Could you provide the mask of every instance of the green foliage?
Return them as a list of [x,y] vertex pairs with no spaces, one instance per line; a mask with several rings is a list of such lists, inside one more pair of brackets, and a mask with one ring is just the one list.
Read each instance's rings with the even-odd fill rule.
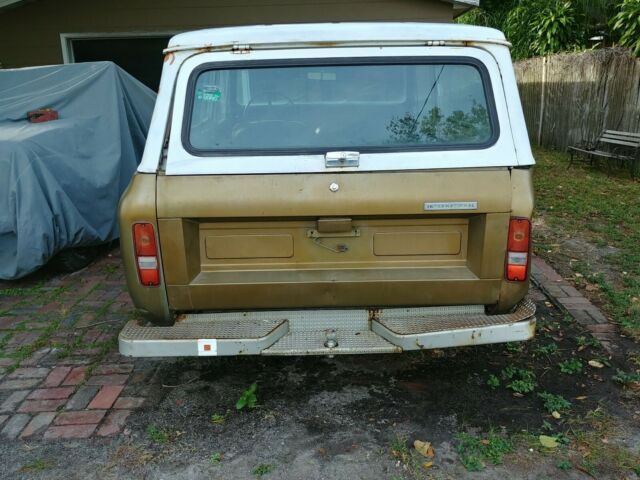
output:
[[168,442],[170,438],[169,432],[160,429],[154,424],[150,424],[147,428],[146,432],[148,439],[154,443],[163,444]]
[[517,353],[521,351],[523,347],[523,344],[519,342],[506,342],[505,346],[508,352],[513,353]]
[[583,348],[589,347],[593,347],[596,348],[600,346],[599,341],[594,338],[590,336],[578,336],[576,339],[577,346]]
[[267,474],[272,472],[274,470],[274,466],[270,464],[260,464],[253,468],[252,473],[254,475],[260,477]]
[[495,375],[491,374],[488,378],[487,383],[490,387],[494,389],[500,386],[500,382],[499,378]]
[[569,374],[581,373],[583,368],[583,364],[581,360],[576,358],[573,358],[559,363],[558,365],[562,373]]
[[611,21],[611,27],[614,32],[620,35],[619,43],[623,46],[630,48],[635,55],[640,56],[640,0],[622,0],[619,4],[619,11]]
[[499,435],[494,432],[490,432],[486,438],[482,439],[465,433],[461,433],[456,436],[457,443],[456,450],[460,458],[461,462],[468,471],[480,471],[484,469],[487,462],[497,465],[502,464],[504,455],[513,452],[513,444],[509,439]]
[[558,469],[565,471],[571,470],[573,468],[571,463],[567,460],[565,459],[557,463],[557,465],[556,465]]
[[23,473],[32,473],[42,471],[54,465],[50,461],[42,459],[37,459],[32,462],[28,463],[24,465],[19,468],[18,472]]
[[537,346],[534,350],[534,353],[538,354],[549,355],[556,353],[558,349],[558,347],[556,343],[549,343],[551,344]]
[[223,459],[223,454],[219,452],[213,452],[209,457],[209,463],[212,465],[218,465]]
[[224,423],[226,419],[226,414],[221,414],[215,413],[211,415],[210,419],[211,423],[216,424],[220,424]]
[[555,411],[560,412],[570,410],[572,405],[571,402],[567,401],[564,397],[547,392],[538,393],[538,397],[539,397],[543,400],[545,409],[550,413]]
[[236,403],[236,409],[241,410],[246,407],[251,409],[255,407],[257,403],[257,397],[256,393],[257,389],[257,383],[254,382],[249,388],[243,391]]
[[623,371],[618,368],[616,375],[612,376],[613,380],[624,385],[627,385],[635,383],[640,383],[640,373],[635,372],[629,373]]
[[[623,46],[630,47],[638,56],[640,52],[640,24],[637,20],[640,16],[640,0],[482,0],[480,8],[474,9],[457,19],[457,23],[462,23],[492,27],[504,31],[508,39],[513,45],[512,53],[515,59],[612,44],[618,42]],[[595,37],[603,38],[597,43],[591,39]]]
[[528,393],[534,391],[537,385],[534,372],[532,371],[510,366],[502,370],[501,375],[503,381],[511,380],[506,386],[510,389],[517,393],[522,394]]
[[512,55],[516,58],[545,55],[568,50],[584,47],[584,43],[577,34],[580,23],[580,14],[571,2],[562,0],[533,0],[522,2],[510,11],[504,23],[504,33],[513,44]]

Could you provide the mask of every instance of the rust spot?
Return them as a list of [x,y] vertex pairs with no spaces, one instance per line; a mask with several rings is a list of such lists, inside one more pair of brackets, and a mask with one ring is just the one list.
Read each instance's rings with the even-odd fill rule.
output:
[[173,64],[174,60],[175,60],[175,56],[173,52],[168,52],[164,57],[164,62],[168,62],[169,64]]
[[379,309],[373,308],[368,310],[368,317],[369,321],[371,321],[378,320],[381,310]]
[[340,45],[340,42],[332,41],[319,41],[317,42],[310,42],[310,44],[315,46],[322,47],[335,47]]
[[180,314],[175,317],[175,323],[178,323],[185,320],[186,318],[186,314]]

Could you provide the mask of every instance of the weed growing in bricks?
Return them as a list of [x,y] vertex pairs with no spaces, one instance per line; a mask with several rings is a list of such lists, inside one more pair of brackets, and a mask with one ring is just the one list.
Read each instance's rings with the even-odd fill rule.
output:
[[259,464],[253,468],[252,473],[254,475],[260,477],[267,474],[271,473],[274,469],[274,466],[270,464]]
[[598,341],[594,338],[590,336],[579,336],[576,338],[576,342],[580,350],[589,347],[597,348],[601,346],[600,345]]
[[618,369],[616,374],[612,376],[612,379],[617,382],[626,386],[634,384],[640,384],[640,373],[635,372],[629,373],[623,371]]
[[254,382],[249,388],[243,391],[236,403],[236,409],[241,410],[247,407],[251,409],[255,407],[257,403],[257,397],[256,393],[257,389],[257,383]]
[[581,360],[576,358],[571,358],[573,359],[566,360],[562,362],[558,363],[561,372],[566,374],[573,375],[571,374],[581,373],[583,368],[583,364]]
[[543,400],[545,409],[550,413],[567,411],[571,409],[572,404],[560,395],[556,395],[548,392],[537,393],[539,397]]
[[461,462],[468,471],[479,471],[483,470],[488,462],[494,465],[502,464],[504,455],[513,452],[514,449],[511,440],[491,431],[486,438],[481,438],[464,433],[461,433],[456,436],[456,450],[460,458]]

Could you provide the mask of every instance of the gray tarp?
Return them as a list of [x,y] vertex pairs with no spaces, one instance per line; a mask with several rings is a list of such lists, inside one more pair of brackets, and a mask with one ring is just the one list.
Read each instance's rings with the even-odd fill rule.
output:
[[[16,279],[28,274],[44,264],[59,251],[70,247],[96,245],[118,238],[117,204],[141,158],[156,94],[110,61],[0,71],[0,279]],[[58,111],[60,119],[43,123],[28,123],[25,113],[48,106]]]

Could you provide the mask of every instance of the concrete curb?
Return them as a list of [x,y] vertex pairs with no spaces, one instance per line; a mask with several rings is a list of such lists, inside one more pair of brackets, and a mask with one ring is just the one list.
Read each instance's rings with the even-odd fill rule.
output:
[[557,273],[553,268],[540,257],[533,256],[532,263],[531,279],[558,308],[572,316],[577,322],[586,327],[593,337],[597,339],[606,351],[613,355],[617,353],[616,338],[616,328],[599,309],[595,306],[574,287]]

